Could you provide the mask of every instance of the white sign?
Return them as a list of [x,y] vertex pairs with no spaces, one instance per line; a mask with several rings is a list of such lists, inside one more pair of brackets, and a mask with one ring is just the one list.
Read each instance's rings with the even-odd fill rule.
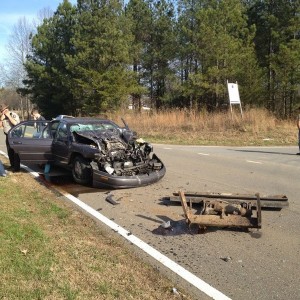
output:
[[239,94],[238,85],[237,83],[227,83],[228,87],[229,98],[230,104],[240,104],[240,98]]

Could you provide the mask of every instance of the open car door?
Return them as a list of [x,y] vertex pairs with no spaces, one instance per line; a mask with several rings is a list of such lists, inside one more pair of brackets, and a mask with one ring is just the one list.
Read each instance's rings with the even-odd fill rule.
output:
[[52,136],[53,130],[52,126],[56,124],[57,126],[57,122],[45,121],[47,120],[39,121],[32,120],[28,121],[25,121],[18,124],[9,131],[8,136],[9,145],[13,150],[15,154],[19,156],[21,163],[28,164],[42,164],[54,161],[53,160],[51,148],[52,148],[53,134]]

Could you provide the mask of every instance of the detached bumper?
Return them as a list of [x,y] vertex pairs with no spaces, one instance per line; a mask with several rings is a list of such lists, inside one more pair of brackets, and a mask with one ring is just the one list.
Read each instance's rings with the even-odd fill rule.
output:
[[166,172],[165,165],[159,170],[154,171],[149,174],[145,174],[133,176],[117,176],[109,175],[108,173],[93,169],[93,186],[95,187],[102,188],[117,189],[132,188],[144,186],[152,184],[158,181],[163,178]]

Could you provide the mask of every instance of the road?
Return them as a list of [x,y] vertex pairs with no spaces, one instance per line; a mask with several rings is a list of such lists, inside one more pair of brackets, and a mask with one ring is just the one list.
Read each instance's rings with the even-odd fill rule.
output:
[[[155,151],[166,165],[167,172],[163,180],[151,186],[133,189],[106,191],[83,187],[64,181],[62,185],[66,190],[155,248],[162,253],[232,299],[300,299],[300,208],[299,189],[300,157],[295,155],[298,147],[219,147],[154,145]],[[185,223],[181,206],[170,203],[164,199],[180,189],[185,191],[208,192],[241,193],[253,194],[257,193],[270,195],[285,194],[289,200],[289,206],[279,211],[262,211],[262,229],[249,231],[222,229],[210,229],[204,234],[197,234],[196,228],[188,229]],[[206,295],[197,289],[184,285],[198,299],[210,299]],[[108,191],[119,204],[113,205],[105,200]],[[167,231],[161,227],[162,222],[170,221],[172,229]],[[171,276],[163,267],[156,263],[157,268]],[[4,150],[5,146],[0,136],[0,149]],[[173,280],[180,284],[180,278],[173,276]]]

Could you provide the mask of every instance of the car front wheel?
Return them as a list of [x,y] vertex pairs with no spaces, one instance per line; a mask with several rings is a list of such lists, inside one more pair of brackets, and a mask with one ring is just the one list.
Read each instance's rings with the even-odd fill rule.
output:
[[73,161],[72,168],[72,174],[75,182],[81,184],[86,185],[91,183],[92,177],[92,169],[90,163],[84,158],[80,156],[76,156]]

